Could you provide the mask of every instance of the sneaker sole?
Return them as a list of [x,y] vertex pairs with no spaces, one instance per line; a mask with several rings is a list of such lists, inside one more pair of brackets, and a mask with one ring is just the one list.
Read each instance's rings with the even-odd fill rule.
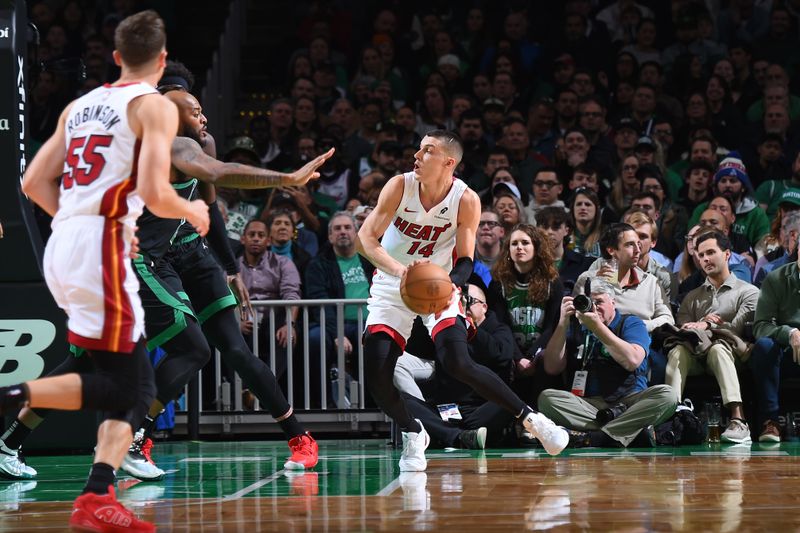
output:
[[138,479],[142,481],[159,481],[165,478],[167,473],[162,471],[162,473],[155,476],[143,473],[142,472],[128,466],[123,463],[120,468],[123,471],[129,475]]
[[737,444],[751,444],[752,442],[752,438],[748,437],[740,439],[731,438],[729,437],[721,436],[720,438],[721,442],[725,442]]
[[317,465],[318,461],[313,464],[314,465],[308,466],[304,465],[304,464],[292,461],[286,461],[284,465],[284,469],[289,470],[297,471],[302,470],[312,469]]
[[780,437],[779,436],[775,436],[769,435],[771,436],[760,436],[759,438],[759,442],[774,443],[780,443],[781,441]]
[[32,480],[36,479],[36,475],[26,475],[24,474],[18,475],[10,473],[4,470],[0,470],[0,478],[4,479],[15,480]]

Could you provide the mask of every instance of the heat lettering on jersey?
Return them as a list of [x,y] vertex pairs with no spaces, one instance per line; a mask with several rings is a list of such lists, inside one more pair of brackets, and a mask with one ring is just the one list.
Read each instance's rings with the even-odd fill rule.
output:
[[414,223],[410,223],[399,216],[394,220],[394,225],[400,232],[409,237],[415,239],[434,241],[437,241],[442,234],[453,225],[450,222],[442,226],[425,225],[421,225]]
[[[394,222],[394,226],[403,234],[415,240],[411,244],[406,253],[409,255],[420,255],[423,257],[429,257],[434,254],[436,243],[440,237],[453,224],[449,223],[442,226],[424,225],[409,222],[398,216]],[[426,244],[425,241],[433,241]]]

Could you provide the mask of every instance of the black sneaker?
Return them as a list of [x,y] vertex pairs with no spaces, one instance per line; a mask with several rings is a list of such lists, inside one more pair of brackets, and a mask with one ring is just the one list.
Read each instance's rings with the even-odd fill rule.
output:
[[569,436],[569,441],[568,448],[578,448],[591,447],[590,433],[576,430],[566,429]]
[[467,449],[484,449],[485,447],[487,432],[487,428],[482,427],[472,430],[464,430],[460,433],[459,438],[462,448]]

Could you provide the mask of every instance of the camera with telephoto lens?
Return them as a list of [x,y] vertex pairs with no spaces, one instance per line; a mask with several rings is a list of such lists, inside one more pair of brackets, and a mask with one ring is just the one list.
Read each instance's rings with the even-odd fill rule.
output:
[[627,406],[621,403],[605,409],[599,410],[596,416],[596,421],[600,426],[604,426],[615,419],[623,414],[627,410]]
[[592,311],[594,307],[591,298],[591,282],[588,277],[585,282],[584,293],[579,295],[575,296],[573,300],[573,304],[577,312],[586,313]]

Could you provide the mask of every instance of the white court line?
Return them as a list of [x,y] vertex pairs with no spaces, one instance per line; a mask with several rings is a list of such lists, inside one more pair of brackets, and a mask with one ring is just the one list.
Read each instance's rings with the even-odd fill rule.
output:
[[388,496],[400,487],[400,482],[399,477],[392,481],[381,490],[375,495],[381,497]]
[[248,486],[222,499],[223,502],[236,500],[274,481],[284,475],[287,470],[283,469],[274,474]]
[[184,458],[177,462],[182,463],[195,463],[218,462],[257,462],[271,460],[273,459],[268,456],[255,456],[253,457],[202,457]]

